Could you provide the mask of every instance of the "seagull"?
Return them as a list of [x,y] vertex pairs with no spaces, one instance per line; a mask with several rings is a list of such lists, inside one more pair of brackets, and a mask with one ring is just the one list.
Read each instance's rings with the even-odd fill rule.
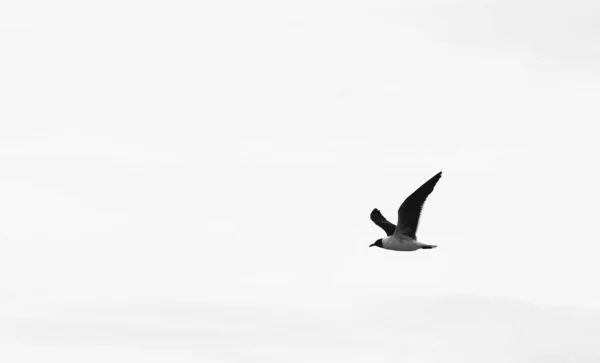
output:
[[435,245],[430,245],[417,241],[416,233],[422,208],[426,199],[433,190],[443,173],[439,172],[420,187],[404,200],[398,210],[398,225],[396,226],[385,218],[378,209],[374,209],[370,215],[372,221],[386,232],[387,236],[379,239],[368,247],[376,246],[385,249],[399,251],[413,251],[421,249],[432,249],[438,247]]

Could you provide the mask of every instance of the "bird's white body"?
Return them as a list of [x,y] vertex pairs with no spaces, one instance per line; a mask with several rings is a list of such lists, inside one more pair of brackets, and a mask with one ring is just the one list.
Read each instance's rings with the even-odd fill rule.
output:
[[437,247],[437,246],[425,244],[417,241],[409,237],[403,236],[399,238],[392,235],[387,237],[382,238],[382,248],[390,250],[403,251],[413,251],[424,248],[429,249]]

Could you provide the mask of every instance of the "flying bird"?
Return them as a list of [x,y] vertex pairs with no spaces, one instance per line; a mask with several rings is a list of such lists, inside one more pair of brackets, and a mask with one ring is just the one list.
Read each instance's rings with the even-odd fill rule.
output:
[[372,221],[386,232],[387,236],[379,239],[368,247],[375,246],[389,250],[404,251],[413,251],[421,249],[430,249],[438,247],[417,241],[416,233],[418,226],[420,215],[425,201],[441,177],[443,172],[439,172],[411,194],[401,205],[398,210],[398,219],[397,226],[387,220],[378,209],[374,209],[370,215]]

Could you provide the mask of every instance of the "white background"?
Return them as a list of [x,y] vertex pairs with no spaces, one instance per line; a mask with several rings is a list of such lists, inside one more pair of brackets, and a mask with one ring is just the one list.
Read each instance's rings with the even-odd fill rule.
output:
[[[513,361],[598,361],[592,332],[600,314],[598,219],[600,215],[598,121],[600,114],[600,5],[593,1],[168,1],[3,1],[0,7],[0,359],[7,362],[58,361],[65,362],[187,362],[342,361],[479,362],[471,347],[494,340]],[[439,248],[403,254],[367,247],[384,233],[368,219],[374,207],[395,223],[397,207],[408,194],[440,170],[445,173],[424,207],[418,238]],[[544,310],[544,321],[560,320],[564,305],[571,334],[540,338],[548,329],[527,311],[527,303]],[[480,308],[489,313],[493,322],[471,329],[464,321],[481,321],[473,312]],[[401,323],[409,312],[416,325],[425,320],[422,340],[414,328]],[[534,336],[544,344],[505,346],[507,341],[527,341]],[[461,320],[445,298],[457,306],[472,306]],[[532,332],[516,338],[526,319]],[[502,334],[496,324],[509,324],[509,332]],[[487,362],[496,354],[481,348]],[[314,323],[303,325],[299,310]],[[515,323],[501,317],[510,311]]]

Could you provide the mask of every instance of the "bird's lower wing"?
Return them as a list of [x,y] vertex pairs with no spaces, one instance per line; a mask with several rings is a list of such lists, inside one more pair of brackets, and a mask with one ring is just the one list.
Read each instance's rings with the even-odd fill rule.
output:
[[371,213],[370,216],[371,220],[378,226],[384,230],[388,236],[392,235],[395,231],[396,227],[393,223],[389,222],[381,213],[378,209],[374,209]]

